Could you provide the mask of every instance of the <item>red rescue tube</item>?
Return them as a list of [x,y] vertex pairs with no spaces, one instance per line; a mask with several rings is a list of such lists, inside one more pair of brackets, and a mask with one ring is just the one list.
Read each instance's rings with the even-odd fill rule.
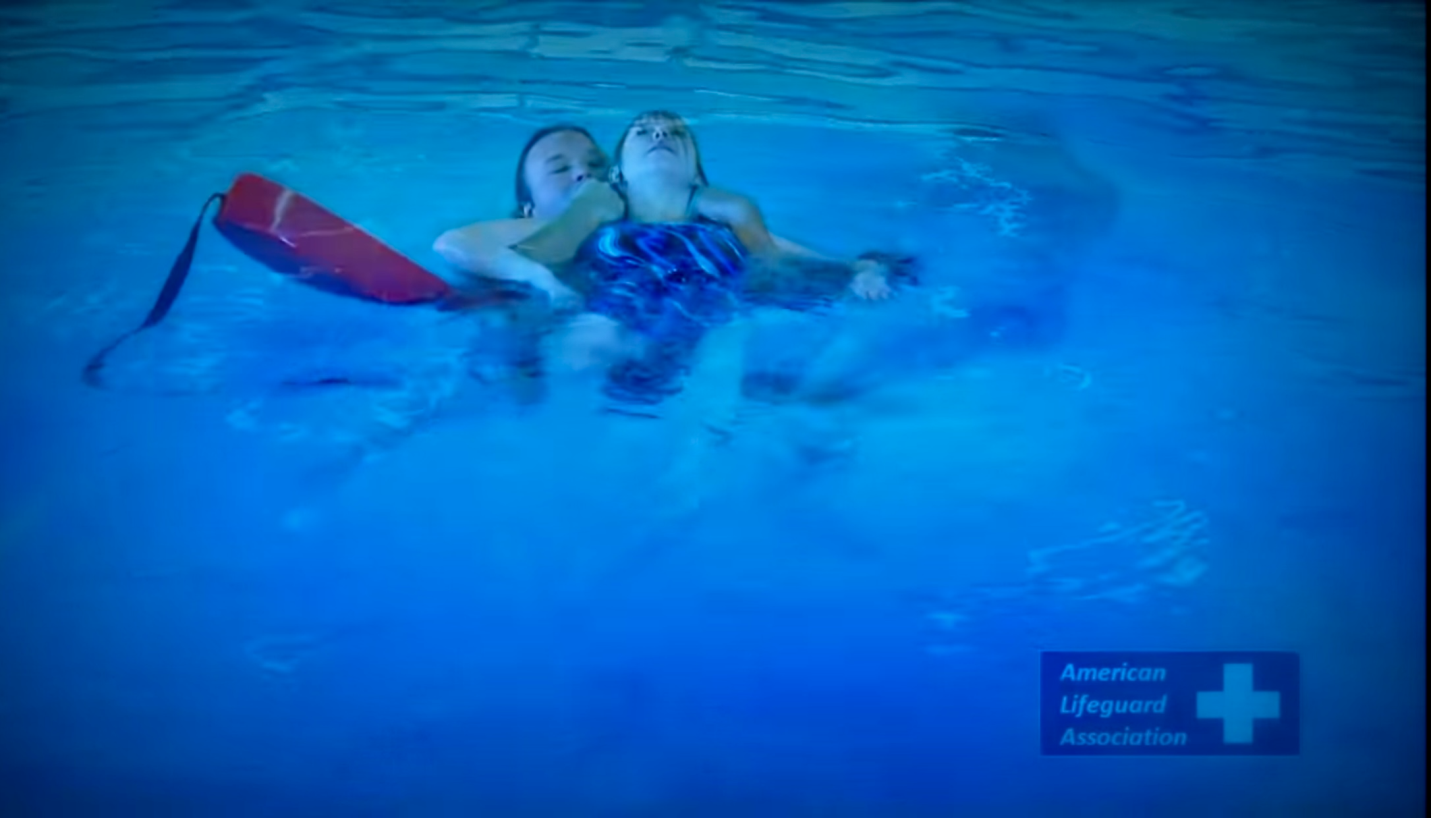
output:
[[275,271],[330,292],[399,305],[434,303],[453,296],[448,284],[365,231],[291,189],[253,173],[240,174],[228,190],[213,225],[241,251]]
[[84,381],[101,388],[105,357],[131,336],[162,321],[177,298],[190,271],[204,214],[216,198],[221,203],[213,225],[239,250],[274,271],[325,291],[395,305],[429,305],[448,310],[500,305],[527,297],[519,291],[498,286],[462,293],[362,229],[345,220],[292,189],[254,173],[240,173],[225,193],[213,195],[206,201],[149,314],[140,325],[97,352],[85,366]]

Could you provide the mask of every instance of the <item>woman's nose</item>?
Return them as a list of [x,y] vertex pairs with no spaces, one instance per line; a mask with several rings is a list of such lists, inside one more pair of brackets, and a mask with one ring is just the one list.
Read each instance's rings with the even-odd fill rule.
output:
[[652,141],[660,141],[668,137],[668,129],[659,126],[652,129],[651,135]]

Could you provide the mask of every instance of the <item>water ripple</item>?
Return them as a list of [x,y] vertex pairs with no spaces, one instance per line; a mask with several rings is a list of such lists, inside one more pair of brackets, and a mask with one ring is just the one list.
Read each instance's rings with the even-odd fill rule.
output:
[[[8,11],[0,42],[0,127],[43,112],[123,107],[136,128],[184,123],[195,128],[302,107],[396,110],[433,113],[473,111],[530,116],[534,111],[631,110],[651,99],[690,98],[713,113],[795,124],[822,118],[834,127],[856,127],[862,121],[928,129],[934,120],[970,119],[972,94],[1036,95],[1063,100],[1129,100],[1144,108],[1144,123],[1186,137],[1173,148],[1188,157],[1283,167],[1287,173],[1332,172],[1424,185],[1424,33],[1424,10],[1415,4],[1182,4],[1144,3],[1133,16],[1120,4],[1007,3],[708,3],[687,14],[633,3],[415,4],[401,9],[376,3],[310,4],[292,12],[275,3],[162,6],[147,14],[85,4],[50,4]],[[152,116],[144,106],[187,108]]]

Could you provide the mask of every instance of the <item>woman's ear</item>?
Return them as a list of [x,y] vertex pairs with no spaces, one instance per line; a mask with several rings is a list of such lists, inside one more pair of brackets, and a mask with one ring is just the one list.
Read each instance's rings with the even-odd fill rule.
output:
[[617,166],[612,166],[608,172],[608,182],[614,186],[620,186],[624,181],[619,169]]
[[523,218],[532,218],[534,214],[534,207],[532,203],[523,204],[521,211]]

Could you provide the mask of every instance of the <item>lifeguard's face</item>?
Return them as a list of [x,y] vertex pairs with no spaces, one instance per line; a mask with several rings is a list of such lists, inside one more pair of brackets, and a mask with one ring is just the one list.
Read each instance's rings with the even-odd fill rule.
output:
[[606,178],[608,160],[603,151],[583,134],[573,131],[561,131],[542,138],[531,149],[525,161],[524,172],[531,198],[530,215],[539,218],[553,218],[566,208],[576,187],[590,178]]
[[694,141],[686,124],[678,118],[662,116],[647,116],[634,121],[624,136],[618,158],[620,174],[629,185],[657,178],[672,184],[695,184],[698,180],[698,158]]

